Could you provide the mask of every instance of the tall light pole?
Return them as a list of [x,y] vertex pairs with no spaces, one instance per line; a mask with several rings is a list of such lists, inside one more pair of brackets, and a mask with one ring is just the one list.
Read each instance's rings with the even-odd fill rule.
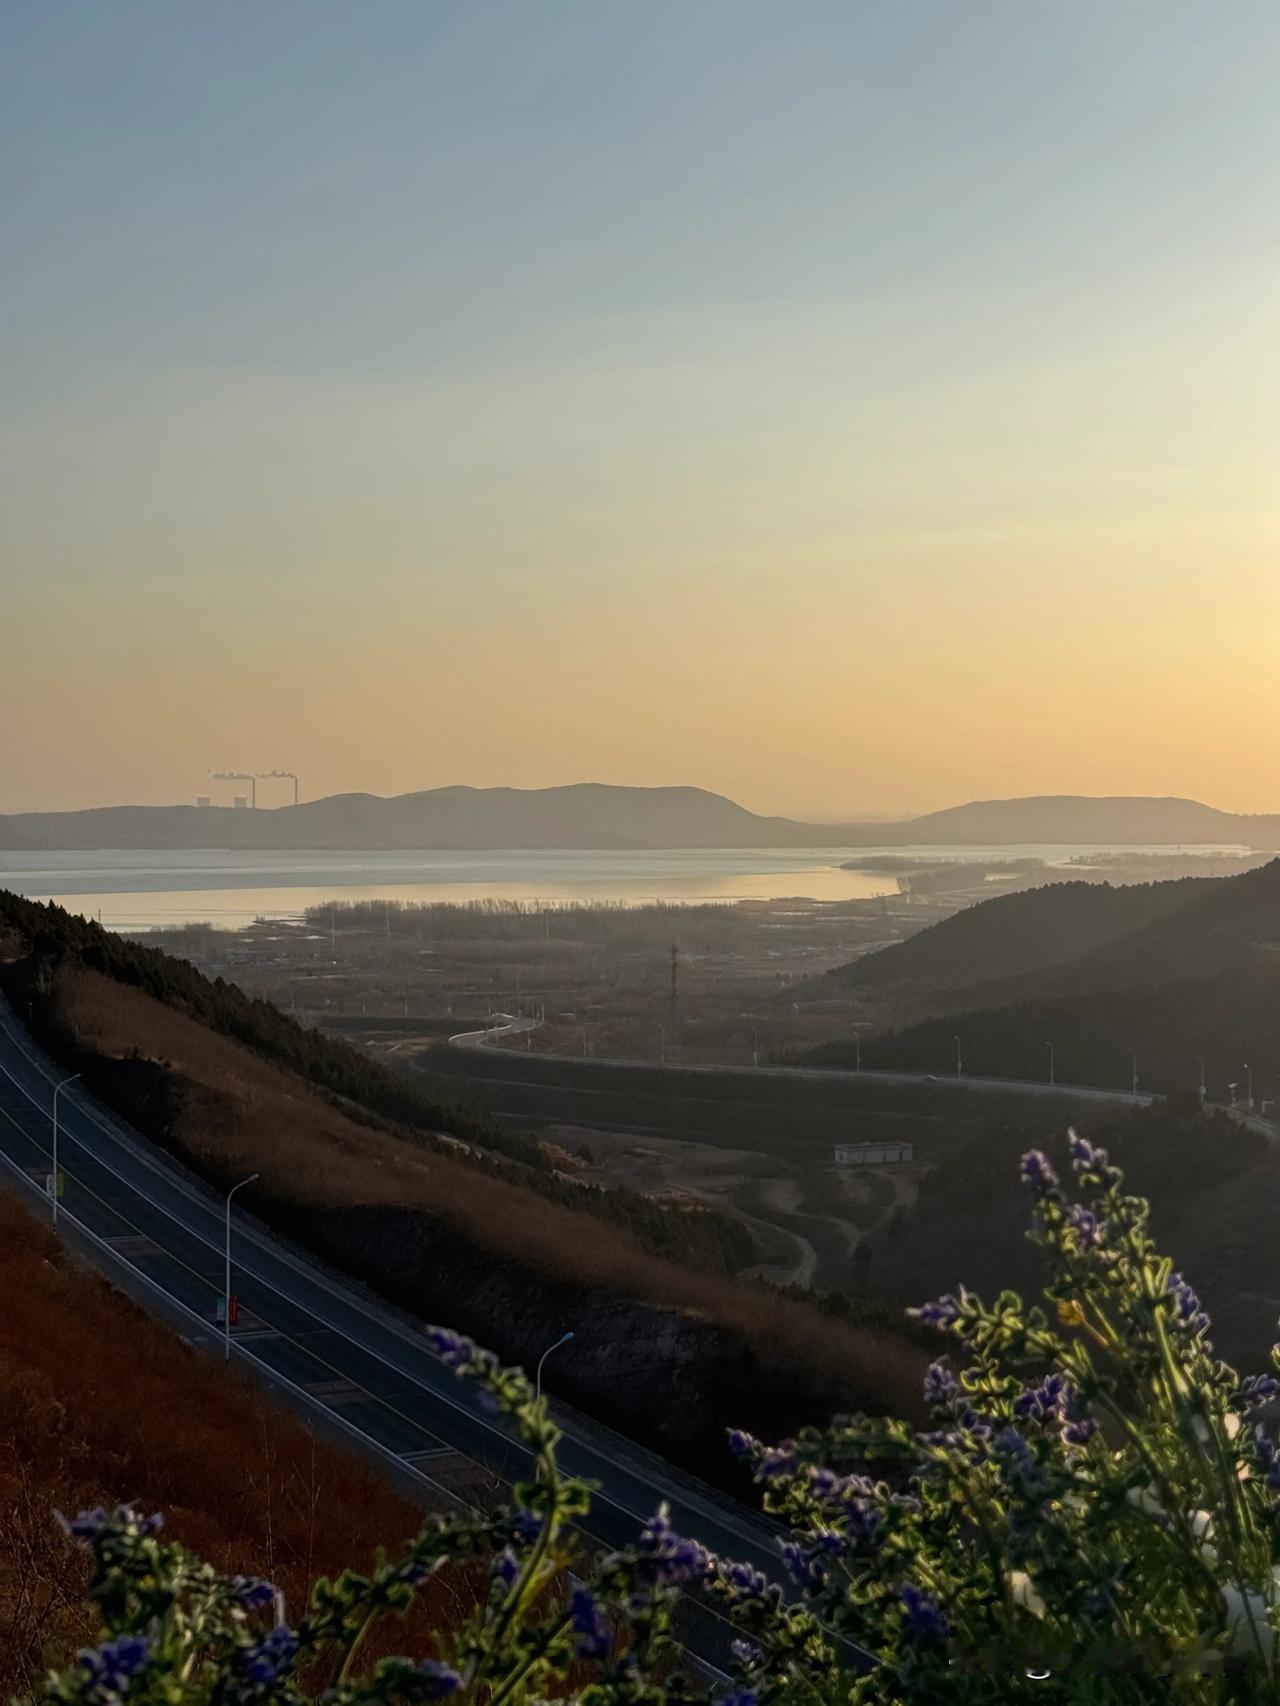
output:
[[241,1180],[229,1190],[226,1197],[225,1214],[225,1272],[224,1295],[224,1360],[229,1361],[230,1351],[231,1277],[231,1209],[232,1199],[238,1191],[257,1180],[260,1175],[256,1173]]
[[962,1076],[963,1069],[961,1039],[957,1034],[953,1039],[955,1044],[955,1073],[957,1077]]
[[752,1032],[753,1046],[753,1067],[759,1067],[759,1042],[758,1031],[753,1028]]
[[1206,1098],[1206,1092],[1205,1061],[1203,1056],[1194,1054],[1193,1059],[1197,1062],[1199,1071],[1198,1082],[1199,1101],[1204,1102]]
[[564,1332],[560,1338],[555,1341],[544,1350],[537,1364],[535,1376],[535,1399],[541,1401],[541,1386],[543,1365],[549,1356],[562,1345],[573,1339],[574,1333],[569,1330]]
[[1135,1096],[1138,1094],[1138,1060],[1136,1048],[1129,1048],[1127,1052],[1131,1059],[1131,1094]]
[[1055,1057],[1054,1042],[1048,1041],[1045,1045],[1048,1051],[1049,1059],[1049,1074],[1048,1081],[1050,1086],[1054,1086],[1056,1082]]
[[1244,1063],[1244,1067],[1247,1077],[1247,1110],[1251,1115],[1254,1110],[1252,1069],[1248,1063]]
[[860,1033],[855,1031],[855,1071],[861,1073],[861,1048]]
[[53,1095],[52,1122],[52,1224],[56,1229],[58,1214],[59,1169],[58,1164],[58,1097],[60,1092],[70,1084],[79,1080],[81,1075],[77,1073],[69,1076],[54,1086]]

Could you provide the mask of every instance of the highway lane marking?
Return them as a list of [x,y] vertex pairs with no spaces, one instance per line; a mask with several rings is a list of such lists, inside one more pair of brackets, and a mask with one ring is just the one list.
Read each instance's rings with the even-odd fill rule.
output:
[[[505,1446],[513,1448],[528,1457],[533,1456],[518,1438],[496,1427],[491,1423],[475,1415],[463,1405],[459,1404],[443,1394],[438,1394],[430,1387],[416,1380],[412,1373],[387,1360],[378,1353],[360,1344],[341,1329],[326,1322],[311,1309],[297,1303],[260,1276],[256,1276],[264,1288],[317,1322],[320,1328],[331,1333],[363,1354],[367,1355],[411,1382],[416,1392],[441,1402],[471,1422],[477,1424],[503,1442]],[[170,1292],[153,1277],[136,1268],[126,1257],[120,1256],[120,1260],[129,1268],[197,1320],[207,1329],[212,1330],[215,1325],[199,1315],[174,1293]],[[412,1429],[431,1438],[431,1430],[410,1416],[387,1400],[363,1388],[370,1403],[381,1406],[387,1413]],[[299,1343],[283,1329],[278,1329],[279,1335],[284,1341],[322,1367],[329,1369],[334,1376],[345,1381],[349,1377],[325,1357]],[[642,1525],[649,1520],[650,1513],[640,1513],[630,1508],[613,1496],[596,1487],[593,1492],[593,1497],[610,1506],[630,1521]],[[215,1297],[221,1295],[221,1288],[194,1269],[179,1255],[162,1247],[161,1252],[178,1267],[188,1273],[202,1285],[214,1290]],[[150,1204],[159,1212],[163,1214],[191,1238],[210,1249],[214,1248],[202,1235],[187,1227],[160,1204]],[[71,1134],[65,1132],[64,1137],[75,1143],[94,1162],[118,1178],[122,1177],[106,1162],[89,1150],[83,1139],[76,1138]],[[40,1147],[40,1140],[25,1130],[8,1109],[0,1107],[0,1113],[24,1138]],[[304,1396],[308,1396],[304,1389],[298,1387],[285,1376],[279,1375],[273,1365],[258,1357],[253,1357],[253,1361],[266,1370],[270,1375],[278,1377]],[[77,1220],[69,1211],[63,1210],[71,1220],[96,1241],[104,1245],[113,1254],[107,1241]],[[104,1199],[81,1179],[77,1181],[79,1188],[95,1201],[105,1207]],[[506,1479],[479,1458],[471,1458],[478,1468],[490,1474],[499,1474],[499,1479]],[[608,1545],[602,1538],[583,1528],[584,1533],[598,1545]],[[237,1336],[233,1332],[232,1345],[247,1355],[252,1355],[249,1351],[244,1351]],[[622,1468],[619,1473],[631,1475],[644,1484],[642,1477],[633,1471]],[[591,1453],[591,1447],[583,1447],[576,1441],[571,1441],[592,1455],[603,1456],[600,1452]],[[432,1354],[423,1346],[421,1352],[424,1357]],[[720,1522],[730,1533],[734,1533],[733,1527]],[[1,1063],[0,1070],[13,1077]],[[117,1211],[112,1211],[121,1219],[126,1218]],[[337,1414],[326,1409],[325,1414]],[[141,1192],[135,1192],[135,1196],[141,1197]],[[27,1097],[38,1107],[33,1098]],[[609,1463],[609,1459],[604,1458],[605,1464]],[[461,1450],[456,1446],[450,1449]]]
[[[366,1356],[407,1379],[415,1387],[509,1446],[515,1443],[512,1436],[463,1403],[423,1382],[415,1372],[356,1339],[350,1330],[325,1320],[313,1306],[301,1301],[239,1257],[238,1265],[272,1293]],[[287,1253],[279,1250],[237,1216],[244,1242],[268,1260],[278,1260],[304,1281],[404,1344],[417,1357],[438,1361],[426,1347],[392,1320],[374,1312]],[[112,1116],[108,1124],[92,1104],[73,1098],[70,1105],[90,1120],[107,1139],[211,1217],[219,1212],[180,1176],[151,1154]],[[694,1516],[715,1523],[746,1544],[774,1556],[769,1543],[778,1544],[778,1536],[745,1533],[746,1525],[735,1513],[719,1514],[707,1491],[675,1496]],[[588,1456],[656,1493],[660,1500],[666,1490],[660,1485],[655,1489],[644,1471],[618,1463],[599,1447],[561,1427],[564,1437]],[[55,1082],[40,1060],[29,1051],[16,1020],[0,1006],[0,1034],[6,1034],[26,1063],[49,1085]],[[136,1197],[143,1195],[136,1185],[66,1126],[60,1129],[94,1162],[121,1182]],[[184,1234],[221,1257],[225,1248],[182,1220],[160,1201],[149,1205],[172,1222]],[[48,1112],[9,1068],[0,1061],[0,1070],[37,1110],[48,1117]],[[607,1493],[598,1496],[634,1521],[647,1522],[650,1513],[639,1513]],[[206,1284],[211,1284],[174,1254],[173,1259]],[[386,1408],[406,1422],[411,1420],[388,1403]],[[23,1132],[45,1154],[40,1139]],[[328,1367],[334,1366],[318,1355],[315,1359]],[[89,1191],[100,1202],[106,1202],[98,1193]],[[16,1129],[24,1130],[9,1116]]]
[[[394,1464],[401,1465],[436,1493],[454,1504],[466,1504],[452,1490],[441,1486],[404,1459],[404,1455],[366,1431],[355,1426],[333,1409],[313,1397],[272,1364],[257,1356],[233,1336],[231,1343],[237,1354],[262,1370],[268,1381],[276,1381],[295,1393],[305,1402],[314,1404],[325,1416]],[[445,1403],[450,1408],[494,1434],[506,1444],[531,1457],[529,1450],[521,1441],[475,1416],[463,1406],[415,1380],[413,1375],[391,1363],[377,1352],[367,1350],[341,1330],[327,1323],[304,1305],[298,1304],[268,1281],[256,1276],[267,1290],[318,1322],[322,1328],[387,1367],[409,1378],[420,1392]],[[204,1335],[215,1329],[215,1325],[207,1321],[174,1293],[161,1284],[159,1280],[138,1268],[124,1255],[113,1249],[108,1241],[96,1233],[68,1209],[61,1211],[66,1220],[149,1287],[172,1305],[197,1322]],[[141,1192],[111,1165],[91,1151],[85,1141],[69,1131],[65,1134],[68,1141],[74,1142],[93,1163],[100,1166],[132,1191],[133,1198],[143,1200]],[[643,1523],[649,1518],[633,1511],[597,1486],[592,1486],[592,1500],[609,1506],[629,1521]],[[487,1477],[509,1487],[512,1483],[502,1472],[446,1442],[440,1442]],[[367,1402],[383,1409],[415,1430],[431,1438],[430,1431],[373,1393],[366,1393]],[[701,1614],[710,1617],[731,1631],[738,1627],[722,1611],[698,1598],[693,1602]],[[158,1203],[150,1205],[172,1222],[178,1229],[208,1248],[213,1248],[203,1236],[185,1225],[171,1212]],[[0,1113],[24,1139],[46,1154],[41,1140],[25,1129],[8,1109],[0,1104]],[[286,1333],[280,1331],[277,1336],[345,1381],[346,1377],[323,1358],[299,1345]],[[613,1544],[580,1522],[575,1525],[580,1533],[595,1546],[610,1551]],[[203,1285],[212,1284],[173,1252],[161,1249],[161,1253]],[[32,1105],[43,1114],[45,1110],[1,1062],[0,1068]],[[81,1179],[79,1185],[92,1199],[120,1219],[126,1219]],[[876,1661],[870,1653],[845,1637],[839,1637],[842,1643],[874,1665]],[[26,1176],[26,1171],[1,1149],[0,1154],[11,1169],[21,1177]],[[117,1135],[95,1117],[93,1121],[111,1139],[118,1141]],[[20,1047],[19,1052],[50,1082],[46,1073]],[[593,1455],[604,1456],[579,1442],[566,1435],[572,1442]],[[622,1468],[621,1473],[631,1475],[645,1485],[644,1478],[634,1471]],[[164,1168],[149,1162],[151,1171],[165,1177]],[[35,1180],[27,1180],[42,1197],[43,1192]],[[722,1526],[727,1526],[713,1511],[711,1518]],[[734,1533],[734,1527],[730,1522],[727,1532]],[[757,1540],[751,1543],[760,1548],[761,1542]],[[428,1354],[424,1346],[422,1355]],[[606,1456],[604,1462],[611,1463]]]
[[[410,1458],[417,1456],[429,1458],[435,1453],[401,1453],[311,1396],[305,1389],[233,1338],[232,1347],[239,1356],[260,1370],[268,1384],[275,1382],[291,1391],[391,1465],[406,1470],[447,1503],[467,1509],[467,1501],[426,1474]],[[204,1348],[214,1326],[152,1276],[139,1269],[71,1211],[64,1208],[62,1217],[167,1303],[192,1319],[201,1330],[201,1341],[192,1348]],[[444,1443],[443,1450],[473,1466],[485,1480],[509,1487],[512,1483],[501,1472]],[[733,1631],[737,1627],[722,1611],[699,1600],[694,1602],[702,1613]],[[579,1522],[575,1528],[592,1544],[607,1552],[613,1544]],[[612,1506],[631,1521],[641,1520],[596,1488],[592,1497]],[[0,1158],[20,1180],[26,1176],[26,1171],[0,1147]],[[24,1138],[34,1141],[8,1110],[0,1106],[0,1112]],[[39,1195],[45,1195],[34,1180],[26,1180]],[[708,1662],[695,1653],[690,1656],[706,1667]],[[97,1201],[96,1193],[88,1192]]]

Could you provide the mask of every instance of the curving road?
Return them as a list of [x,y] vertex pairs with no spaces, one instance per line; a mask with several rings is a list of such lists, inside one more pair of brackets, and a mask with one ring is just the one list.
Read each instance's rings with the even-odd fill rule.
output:
[[[471,1385],[456,1378],[428,1351],[417,1323],[282,1241],[250,1217],[235,1209],[233,1290],[241,1305],[231,1345],[235,1361],[324,1425],[379,1460],[427,1500],[466,1501],[482,1485],[527,1474],[529,1456],[501,1422],[482,1408]],[[73,1083],[59,1095],[60,1227],[109,1278],[180,1328],[189,1340],[221,1355],[221,1329],[213,1320],[223,1290],[224,1201],[169,1160]],[[623,1438],[558,1404],[552,1407],[564,1435],[562,1460],[568,1471],[599,1483],[586,1532],[609,1548],[628,1542],[665,1498],[675,1524],[720,1554],[745,1558],[775,1575],[779,1568],[776,1528]],[[0,999],[0,1168],[22,1181],[50,1213],[46,1182],[50,1167],[52,1097],[60,1074]],[[701,1609],[683,1635],[688,1649],[712,1665],[723,1650],[728,1626]]]

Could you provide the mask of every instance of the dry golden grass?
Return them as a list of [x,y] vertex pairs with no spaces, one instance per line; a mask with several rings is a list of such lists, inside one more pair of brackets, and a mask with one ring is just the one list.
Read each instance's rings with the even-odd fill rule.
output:
[[[313,1437],[300,1423],[272,1407],[244,1379],[199,1355],[70,1257],[54,1235],[8,1196],[0,1195],[0,1481],[0,1700],[30,1686],[48,1664],[65,1659],[92,1631],[84,1555],[61,1533],[52,1513],[126,1501],[165,1513],[168,1533],[222,1568],[266,1576],[283,1588],[292,1613],[301,1611],[316,1575],[369,1566],[380,1544],[393,1551],[414,1534],[421,1514],[361,1461]],[[458,1617],[471,1601],[465,1583],[441,1581],[394,1642],[426,1651],[425,1628]]]
[[774,1297],[729,1278],[700,1274],[653,1256],[624,1231],[415,1143],[351,1120],[298,1079],[145,994],[88,971],[60,972],[56,990],[61,1018],[85,1043],[108,1055],[140,1054],[168,1064],[183,1082],[186,1096],[178,1143],[209,1175],[227,1180],[257,1171],[270,1195],[317,1207],[369,1204],[416,1206],[447,1217],[480,1249],[584,1286],[674,1309],[689,1310],[750,1340],[772,1374],[803,1373],[812,1382],[860,1396],[871,1390],[883,1406],[912,1412],[918,1404],[921,1353],[890,1334],[841,1323],[804,1304]]

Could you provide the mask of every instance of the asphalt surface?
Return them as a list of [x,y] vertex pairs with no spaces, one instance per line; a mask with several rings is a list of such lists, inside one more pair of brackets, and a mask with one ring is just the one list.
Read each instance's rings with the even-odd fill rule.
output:
[[[234,1207],[232,1290],[240,1302],[239,1322],[232,1330],[232,1359],[326,1420],[343,1435],[433,1495],[456,1503],[472,1469],[477,1481],[512,1480],[529,1472],[530,1456],[501,1421],[483,1409],[472,1384],[455,1376],[429,1350],[416,1323],[306,1258]],[[181,1170],[73,1083],[58,1095],[58,1160],[64,1183],[58,1211],[60,1223],[109,1275],[125,1278],[132,1294],[153,1302],[170,1320],[179,1311],[188,1338],[221,1354],[221,1328],[213,1323],[224,1285],[225,1201]],[[554,1403],[553,1415],[565,1434],[560,1457],[565,1470],[599,1483],[584,1531],[607,1548],[626,1544],[665,1499],[676,1527],[723,1556],[747,1559],[774,1576],[780,1573],[776,1532],[766,1521],[620,1437]],[[52,1213],[45,1186],[51,1165],[53,1086],[62,1076],[0,999],[0,1156],[41,1195],[43,1212]],[[722,1654],[728,1628],[709,1614],[685,1632],[686,1647],[711,1663]]]

